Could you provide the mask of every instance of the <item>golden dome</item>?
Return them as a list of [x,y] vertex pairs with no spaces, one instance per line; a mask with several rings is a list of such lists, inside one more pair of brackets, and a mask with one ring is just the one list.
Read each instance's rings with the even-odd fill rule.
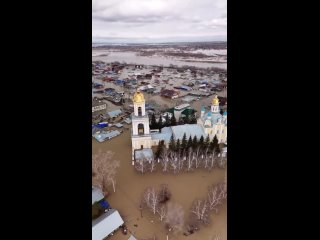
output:
[[144,96],[139,90],[134,94],[133,98],[133,102],[136,103],[140,103],[145,102]]
[[212,101],[212,105],[219,105],[219,100],[217,95],[216,94]]

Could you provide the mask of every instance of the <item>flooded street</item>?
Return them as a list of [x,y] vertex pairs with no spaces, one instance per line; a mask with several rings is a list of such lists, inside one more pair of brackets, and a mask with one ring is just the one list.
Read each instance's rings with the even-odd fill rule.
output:
[[[93,155],[100,149],[104,151],[112,150],[115,154],[114,158],[120,160],[120,167],[117,174],[116,193],[111,192],[108,198],[110,205],[114,208],[118,209],[123,218],[129,230],[139,239],[152,239],[155,235],[157,240],[166,239],[166,232],[165,228],[156,215],[151,214],[149,210],[144,210],[142,219],[139,207],[142,192],[149,186],[159,187],[160,184],[167,183],[172,193],[172,198],[169,202],[175,202],[182,205],[185,212],[185,219],[187,219],[189,214],[192,203],[196,198],[205,198],[208,186],[217,183],[224,181],[225,170],[215,169],[211,172],[200,169],[190,173],[182,173],[178,175],[162,173],[160,169],[153,173],[148,173],[143,175],[137,172],[131,164],[131,144],[130,131],[125,130],[123,134],[103,143],[100,143],[93,139],[92,141]],[[227,240],[227,204],[223,204],[218,214],[211,214],[211,221],[210,225],[203,227],[197,232],[187,237],[179,233],[175,235],[169,235],[169,239],[180,240],[186,239],[193,240],[210,240],[216,234],[220,234],[223,240]],[[124,235],[118,230],[116,234],[108,239],[113,240],[127,240],[130,235]]]

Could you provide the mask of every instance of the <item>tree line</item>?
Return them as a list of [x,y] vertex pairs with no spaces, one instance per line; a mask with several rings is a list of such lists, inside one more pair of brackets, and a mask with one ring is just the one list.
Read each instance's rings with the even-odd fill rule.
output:
[[185,133],[180,144],[179,138],[176,142],[173,136],[172,136],[169,144],[169,148],[166,148],[164,141],[160,141],[156,151],[153,157],[146,159],[143,158],[136,160],[135,165],[136,170],[142,173],[150,172],[154,172],[157,168],[161,167],[163,172],[172,172],[175,174],[185,171],[189,172],[195,169],[202,168],[210,170],[216,167],[225,168],[227,159],[227,157],[223,156],[219,147],[218,140],[216,136],[210,141],[208,135],[204,141],[203,135],[198,141],[196,136],[192,138],[190,136],[188,142]]

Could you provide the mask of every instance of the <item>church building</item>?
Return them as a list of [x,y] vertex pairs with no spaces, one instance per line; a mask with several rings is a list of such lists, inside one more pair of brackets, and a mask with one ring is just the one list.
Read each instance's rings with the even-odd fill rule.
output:
[[149,125],[149,118],[146,112],[144,95],[138,90],[133,97],[134,110],[132,114],[132,129],[131,133],[132,147],[132,160],[134,161],[137,157],[137,156],[146,158],[152,157],[151,147],[158,145],[159,141],[164,140],[167,147],[171,137],[173,135],[175,140],[182,139],[185,132],[187,138],[197,136],[198,140],[202,135],[205,139],[208,134],[211,141],[216,134],[219,143],[227,143],[227,112],[220,114],[219,100],[217,96],[214,97],[212,101],[211,108],[208,112],[202,107],[200,116],[197,120],[197,124],[187,124],[161,128],[161,132],[151,132]]

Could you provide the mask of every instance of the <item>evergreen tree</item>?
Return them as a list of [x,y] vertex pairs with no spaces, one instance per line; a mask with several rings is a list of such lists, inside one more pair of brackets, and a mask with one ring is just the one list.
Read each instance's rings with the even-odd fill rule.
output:
[[216,150],[218,145],[218,140],[216,134],[210,143],[210,146],[209,147],[211,152],[213,152],[215,148]]
[[171,118],[171,126],[176,126],[177,124],[177,123],[174,113]]
[[214,144],[212,140],[209,144],[209,151],[212,152],[213,152],[214,148]]
[[196,124],[197,122],[197,118],[196,120],[195,114],[191,114],[191,116],[189,116],[189,123],[192,124]]
[[187,142],[186,133],[184,133],[181,144],[181,149],[184,150],[187,148]]
[[188,151],[191,146],[192,148],[192,142],[193,144],[191,134],[190,136],[187,143],[187,149]]
[[194,151],[197,147],[198,145],[198,140],[196,135],[195,135],[192,141],[192,147]]
[[212,141],[214,146],[214,147],[218,146],[218,139],[216,135],[215,135]]
[[202,135],[199,140],[199,141],[198,145],[202,148],[204,148],[204,139],[203,135]]
[[153,112],[151,119],[150,125],[150,129],[157,129],[158,128],[156,118],[154,113]]
[[158,128],[160,133],[161,133],[161,129],[163,126],[162,115],[160,115],[158,123]]
[[176,151],[180,151],[181,149],[180,139],[178,139],[176,143]]
[[178,125],[182,125],[185,124],[184,119],[181,117],[180,116],[178,123]]
[[176,145],[175,140],[173,135],[172,133],[169,144],[169,149],[173,151],[177,150],[176,149]]
[[156,160],[158,158],[159,158],[163,150],[164,146],[164,140],[160,140],[162,141],[159,141],[155,155]]
[[188,113],[184,118],[184,124],[189,124],[190,122],[190,117]]
[[171,122],[169,118],[169,116],[167,113],[165,116],[165,123],[164,124],[166,127],[170,126]]
[[219,145],[220,144],[217,144],[214,149],[215,153],[218,154],[221,152]]
[[209,134],[208,134],[204,142],[204,148],[205,150],[208,146],[209,148],[210,141]]

